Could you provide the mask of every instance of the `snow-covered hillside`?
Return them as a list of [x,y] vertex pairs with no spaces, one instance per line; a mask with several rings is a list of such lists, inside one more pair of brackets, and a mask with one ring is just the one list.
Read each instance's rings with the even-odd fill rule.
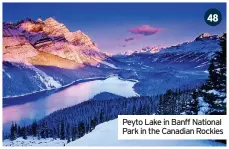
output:
[[106,122],[105,122],[95,127],[95,129],[81,138],[69,143],[67,143],[67,140],[63,140],[50,138],[42,139],[44,138],[38,139],[37,137],[33,137],[29,136],[26,140],[20,137],[13,141],[11,141],[8,139],[4,140],[3,143],[4,146],[225,146],[225,144],[219,142],[208,140],[118,140],[118,123],[117,119],[116,119]]
[[172,65],[182,65],[181,67],[185,68],[185,65],[189,66],[190,68],[194,68],[198,70],[202,70],[207,69],[210,62],[210,59],[214,56],[215,52],[220,50],[221,48],[219,44],[221,40],[223,37],[221,36],[211,35],[204,33],[200,35],[193,41],[189,42],[187,42],[173,46],[164,48],[160,48],[157,53],[143,52],[136,52],[128,54],[120,55],[114,55],[113,57],[122,62],[128,63],[128,65],[132,65],[138,63],[142,63],[142,67],[144,65],[156,67],[158,66],[161,67],[165,66],[169,67]]
[[[77,68],[73,69],[65,69],[57,67],[48,66],[32,65],[28,65],[15,63],[3,62],[3,94],[4,100],[8,100],[9,98],[26,95],[27,94],[31,94],[37,92],[53,89],[64,87],[80,80],[85,80],[95,78],[105,78],[112,74],[116,74],[115,69],[113,70],[87,66],[81,66]],[[67,63],[61,63],[63,65]],[[67,65],[70,66],[72,65]]]
[[207,33],[204,33],[200,35],[193,41],[189,42],[187,42],[166,48],[161,49],[160,52],[161,53],[177,53],[196,52],[212,52],[219,51],[221,49],[219,45],[219,40],[223,37],[215,35],[210,35],[206,36]]
[[81,138],[72,142],[68,143],[67,146],[224,146],[226,145],[218,142],[203,140],[143,140],[118,140],[118,123],[117,119],[116,119],[106,122],[105,122],[97,126],[96,127],[91,133],[87,134]]

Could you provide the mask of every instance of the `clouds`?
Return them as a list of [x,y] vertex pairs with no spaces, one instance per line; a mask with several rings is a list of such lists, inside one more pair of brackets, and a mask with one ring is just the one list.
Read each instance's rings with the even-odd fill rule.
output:
[[135,37],[126,37],[124,40],[127,42],[135,39],[133,38]]
[[137,39],[142,37],[142,35],[135,35],[131,37],[126,37],[124,40],[127,42]]
[[161,31],[161,29],[160,28],[156,28],[152,27],[149,25],[144,25],[134,28],[129,29],[128,32],[134,35],[136,35],[131,37],[126,37],[124,40],[127,42],[134,40],[137,38],[140,38],[144,36],[148,36],[153,35]]
[[161,30],[160,28],[154,28],[148,25],[144,25],[134,28],[128,30],[129,32],[136,35],[137,34],[138,34],[142,35],[147,36],[155,34]]

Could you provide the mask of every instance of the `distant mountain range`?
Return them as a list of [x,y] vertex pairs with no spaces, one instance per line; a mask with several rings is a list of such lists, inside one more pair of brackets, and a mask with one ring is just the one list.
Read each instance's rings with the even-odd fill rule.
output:
[[[178,48],[181,46],[185,45],[186,44],[191,44],[196,41],[203,41],[210,40],[210,41],[214,40],[216,41],[222,38],[222,36],[216,35],[211,35],[208,33],[203,33],[201,34],[197,37],[196,38],[194,41],[188,42],[184,42],[183,44],[179,44],[174,46],[169,47],[157,46],[148,46],[141,48],[143,49],[137,50],[130,50],[116,54],[117,55],[127,55],[125,56],[129,55],[141,53],[146,53],[150,54],[159,52],[164,50],[167,51],[169,51],[166,49],[170,49],[175,47]],[[209,50],[208,48],[207,50]]]
[[154,53],[158,52],[163,48],[160,46],[154,46],[156,47],[152,46],[147,46],[139,50],[130,50],[117,54],[118,55],[131,55],[137,53]]
[[[105,78],[110,75],[116,74],[123,78],[134,79],[143,79],[147,80],[147,78],[143,72],[148,71],[160,71],[164,69],[171,72],[169,68],[178,64],[180,68],[184,69],[188,68],[206,70],[209,64],[209,59],[220,49],[219,42],[224,37],[216,35],[213,36],[206,33],[201,34],[193,41],[180,44],[175,46],[167,47],[154,47],[148,46],[140,50],[124,52],[123,54],[111,55],[101,51],[95,43],[91,40],[89,36],[79,30],[72,32],[63,24],[52,18],[49,18],[43,21],[40,19],[34,20],[27,18],[15,23],[3,23],[3,97],[9,97],[22,95],[49,89],[58,88],[65,86],[79,80],[91,78]],[[147,92],[149,90],[140,90],[143,92]]]

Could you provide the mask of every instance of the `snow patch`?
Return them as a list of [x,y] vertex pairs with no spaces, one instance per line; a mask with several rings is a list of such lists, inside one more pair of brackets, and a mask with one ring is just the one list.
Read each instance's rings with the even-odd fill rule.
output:
[[10,141],[12,140],[7,139],[3,141],[3,146],[64,146],[67,142],[67,140],[60,140],[58,137],[57,139],[49,138],[44,139],[44,138],[39,139],[36,137],[28,136],[28,138],[26,140],[21,137],[16,139],[17,140]]
[[119,69],[119,68],[112,64],[105,61],[102,61],[98,59],[94,58],[94,60],[96,60],[98,62],[108,66],[114,69]]
[[209,90],[207,93],[216,95],[220,97],[225,97],[227,95],[223,92],[220,92],[213,89],[214,90]]
[[55,80],[50,76],[48,75],[44,72],[37,68],[33,66],[30,66],[30,68],[34,70],[41,81],[43,83],[44,83],[47,89],[50,89],[54,87],[55,88],[59,88],[63,86],[59,83],[59,82]]
[[210,109],[209,105],[210,106],[207,102],[204,101],[203,97],[198,97],[198,104],[199,108],[198,115],[205,115]]
[[9,73],[5,72],[4,68],[3,70],[3,74],[4,72],[11,80],[11,75]]
[[69,143],[65,146],[224,146],[226,145],[219,142],[204,140],[118,140],[118,119],[116,119],[106,122],[105,122],[97,126],[96,127],[91,133],[87,134],[79,139]]

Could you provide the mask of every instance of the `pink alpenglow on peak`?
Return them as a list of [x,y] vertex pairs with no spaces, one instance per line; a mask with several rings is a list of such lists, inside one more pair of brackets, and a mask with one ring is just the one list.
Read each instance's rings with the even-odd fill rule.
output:
[[197,37],[201,39],[202,38],[207,38],[212,36],[208,33],[203,33]]
[[[89,36],[83,32],[79,30],[72,32],[63,24],[59,22],[52,18],[49,18],[44,21],[40,19],[35,21],[29,18],[25,19],[15,23],[4,23],[3,26],[3,57],[4,61],[25,63],[26,64],[36,64],[43,65],[56,66],[62,68],[68,68],[73,69],[84,64],[96,66],[98,64],[109,58],[106,54],[100,51],[97,45],[93,42]],[[50,63],[42,62],[41,59],[47,61],[47,59],[54,59]],[[69,64],[63,66],[62,63]],[[71,65],[74,67],[67,67]]]
[[43,22],[41,18],[38,18],[36,22],[42,23]]
[[161,29],[160,28],[156,28],[152,27],[149,25],[143,25],[141,26],[127,30],[131,33],[134,34],[138,34],[146,36],[152,35],[157,33],[161,31]]

